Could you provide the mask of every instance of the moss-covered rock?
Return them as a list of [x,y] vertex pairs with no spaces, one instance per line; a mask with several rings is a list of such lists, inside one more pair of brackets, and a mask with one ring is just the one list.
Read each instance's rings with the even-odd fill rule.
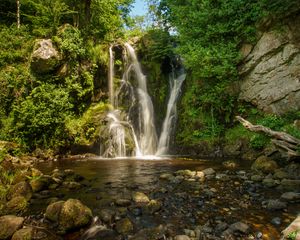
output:
[[58,222],[59,220],[59,216],[62,209],[63,205],[65,202],[66,201],[57,201],[59,202],[55,202],[49,205],[46,210],[45,217],[49,220],[54,222]]
[[251,167],[254,170],[261,171],[265,173],[274,173],[277,168],[278,170],[278,166],[277,163],[268,157],[263,155],[263,156],[258,157],[255,161]]
[[5,216],[0,217],[0,224],[1,228],[0,235],[0,239],[3,240],[11,238],[14,233],[23,226],[24,218],[15,216],[13,215],[7,215]]
[[132,200],[137,203],[148,203],[150,200],[147,195],[141,192],[134,192],[132,195]]
[[25,197],[21,196],[16,196],[6,203],[6,208],[5,210],[7,214],[17,214],[22,213],[27,209],[28,203]]
[[30,228],[25,228],[21,229],[14,233],[11,240],[31,240],[35,239],[33,237],[33,228],[29,227]]
[[31,199],[32,195],[32,189],[30,185],[27,181],[23,181],[11,186],[8,192],[7,196],[7,200],[10,200],[15,197],[19,196],[23,196],[27,201]]
[[133,231],[133,225],[131,221],[127,218],[121,220],[116,223],[116,231],[120,234],[127,234],[132,231]]

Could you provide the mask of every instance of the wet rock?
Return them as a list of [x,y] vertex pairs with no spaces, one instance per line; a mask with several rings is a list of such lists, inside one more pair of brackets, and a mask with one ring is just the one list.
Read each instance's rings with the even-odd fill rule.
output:
[[7,239],[11,238],[14,233],[23,226],[24,218],[11,215],[7,215],[5,216],[0,217],[0,224],[1,228],[0,235],[0,239]]
[[270,178],[265,178],[263,181],[263,185],[270,188],[277,186],[277,183],[274,179]]
[[208,168],[201,171],[203,172],[205,176],[214,175],[216,173],[214,169],[212,168]]
[[219,222],[215,228],[215,232],[220,234],[221,233],[227,229],[228,228],[228,224],[225,222],[220,222],[220,224]]
[[282,221],[281,218],[277,217],[276,217],[272,219],[271,222],[273,225],[277,226],[281,225]]
[[229,227],[230,230],[234,232],[240,232],[245,234],[249,232],[250,228],[248,225],[242,222],[238,222],[231,224]]
[[216,175],[216,179],[222,181],[229,181],[230,179],[230,177],[228,175],[221,173],[217,174]]
[[100,212],[99,216],[102,221],[106,223],[112,223],[115,215],[115,212],[113,210],[107,209],[102,209]]
[[185,235],[186,235],[193,238],[196,237],[195,231],[193,230],[188,229],[184,229],[184,231]]
[[63,182],[63,186],[71,190],[73,190],[80,189],[82,186],[80,183],[71,181],[72,182]]
[[34,47],[34,50],[31,59],[32,59],[31,64],[32,69],[36,72],[39,73],[45,73],[53,71],[60,63],[61,56],[60,55],[58,51],[54,48],[53,43],[51,39],[43,39],[38,41],[37,41]]
[[264,204],[265,206],[268,210],[281,210],[286,208],[287,206],[288,205],[284,202],[280,202],[282,201],[276,199],[274,200],[269,200],[265,202],[263,202],[263,206]]
[[29,227],[30,228],[24,228],[19,230],[14,233],[12,239],[10,240],[31,240],[35,239],[33,237],[33,228]]
[[150,200],[147,195],[141,192],[134,192],[132,195],[132,200],[137,203],[148,203]]
[[141,216],[142,214],[142,209],[138,207],[137,207],[130,209],[131,213],[135,216]]
[[300,180],[284,179],[281,182],[280,187],[281,189],[286,190],[296,191],[300,191]]
[[159,211],[161,209],[162,205],[160,201],[155,200],[151,200],[145,207],[146,212],[151,213],[149,214],[154,214],[154,213]]
[[25,197],[21,196],[16,196],[6,203],[6,207],[5,211],[10,214],[17,214],[22,213],[27,209],[28,203]]
[[289,202],[295,202],[300,201],[300,193],[292,192],[285,192],[287,193],[283,193],[281,196],[281,199]]
[[48,219],[58,224],[59,230],[63,232],[63,233],[69,230],[75,229],[86,226],[86,225],[90,223],[92,219],[92,213],[90,209],[84,205],[78,200],[74,199],[70,199],[66,201],[67,202],[61,201],[48,205],[45,216]]
[[195,177],[197,179],[201,181],[204,181],[205,180],[205,176],[204,172],[201,171],[197,171]]
[[235,161],[229,160],[230,161],[226,161],[222,163],[223,166],[229,169],[234,169],[238,167],[238,165]]
[[115,202],[117,206],[126,207],[126,206],[130,206],[131,205],[131,201],[128,199],[117,199],[116,202]]
[[278,166],[277,163],[268,157],[263,155],[263,156],[258,157],[255,161],[251,167],[254,170],[261,171],[265,173],[274,173],[277,168],[278,170]]
[[52,180],[53,179],[49,176],[44,175],[44,176],[39,177],[30,181],[30,184],[34,193],[37,192],[47,189],[50,184],[51,184]]
[[82,204],[79,200],[75,199],[68,199],[63,205],[60,213],[59,224],[60,229],[64,231],[68,231],[69,230],[78,228],[83,227],[90,223],[92,219],[92,213],[90,209],[86,206]]
[[174,240],[190,240],[190,237],[186,235],[178,235],[174,237]]
[[116,231],[120,234],[127,234],[132,231],[133,231],[133,225],[131,221],[127,218],[121,220],[116,223]]
[[275,171],[274,176],[275,179],[284,179],[289,178],[289,177],[288,173],[282,170],[283,169],[279,169]]
[[144,239],[151,240],[157,240],[164,239],[165,237],[165,230],[163,226],[161,225],[155,228],[148,228],[140,230],[138,233],[128,239],[132,240],[146,240]]
[[197,174],[195,173],[197,172],[193,171],[187,169],[185,170],[180,170],[175,173],[177,175],[183,176],[189,178],[191,178],[195,176]]
[[251,181],[257,182],[261,182],[263,180],[263,176],[259,175],[252,175],[251,177]]
[[158,177],[162,180],[168,180],[169,181],[175,177],[171,174],[167,173],[164,173],[162,174]]
[[32,189],[30,185],[27,181],[22,181],[24,182],[20,182],[10,187],[10,188],[7,195],[7,200],[11,200],[13,198],[19,196],[23,196],[27,201],[31,199],[32,195],[33,194]]

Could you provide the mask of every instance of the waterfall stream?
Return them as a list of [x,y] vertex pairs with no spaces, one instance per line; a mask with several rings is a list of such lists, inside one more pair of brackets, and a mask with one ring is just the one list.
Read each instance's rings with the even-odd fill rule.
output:
[[174,69],[170,78],[170,97],[168,102],[166,116],[162,128],[159,140],[158,139],[154,122],[154,110],[152,100],[148,93],[146,77],[143,72],[134,49],[130,44],[125,43],[123,52],[124,69],[122,79],[115,83],[114,57],[113,46],[109,47],[109,54],[110,58],[109,65],[108,87],[109,91],[109,100],[113,110],[108,113],[107,118],[108,122],[109,138],[106,144],[106,149],[102,157],[126,157],[130,151],[128,149],[130,140],[128,140],[129,136],[135,148],[131,150],[132,154],[139,157],[159,155],[163,155],[168,153],[170,142],[170,138],[176,118],[176,104],[182,84],[186,76],[181,70],[179,76]]

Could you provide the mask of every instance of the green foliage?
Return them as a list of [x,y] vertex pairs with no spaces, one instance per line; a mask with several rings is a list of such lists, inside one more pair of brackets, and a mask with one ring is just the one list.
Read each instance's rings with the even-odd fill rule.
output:
[[231,128],[226,129],[224,138],[227,143],[232,144],[236,142],[237,140],[241,139],[245,139],[249,141],[250,141],[251,138],[254,137],[255,133],[252,132],[243,127],[241,124],[237,124],[237,125]]
[[250,140],[250,145],[253,149],[260,150],[264,148],[270,141],[270,140],[267,136],[258,134],[255,134]]
[[285,124],[284,120],[280,117],[275,115],[268,115],[263,118],[257,121],[257,125],[258,124],[271,128],[272,130],[279,131]]
[[287,239],[290,240],[296,240],[297,234],[300,232],[296,230],[297,231],[294,231],[288,234]]
[[58,88],[54,85],[48,84],[44,84],[34,89],[28,97],[19,105],[15,107],[13,113],[14,117],[15,131],[16,136],[22,139],[26,145],[32,148],[37,145],[45,147],[55,147],[64,144],[66,140],[64,132],[65,130],[65,118],[69,115],[72,105],[69,101],[69,96],[67,91],[62,88]]

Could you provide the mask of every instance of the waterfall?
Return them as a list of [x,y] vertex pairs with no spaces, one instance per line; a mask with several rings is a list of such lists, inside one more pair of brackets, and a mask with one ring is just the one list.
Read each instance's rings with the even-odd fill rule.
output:
[[167,110],[165,118],[163,124],[162,129],[159,140],[158,148],[156,154],[157,155],[163,155],[168,153],[168,151],[170,143],[170,138],[172,135],[172,128],[174,127],[177,116],[177,109],[176,105],[178,98],[180,94],[181,87],[186,77],[186,74],[181,70],[180,74],[177,78],[175,75],[175,70],[173,70],[170,77],[170,95],[169,100],[167,106]]
[[[170,137],[172,134],[176,118],[176,103],[180,94],[180,90],[183,82],[186,76],[182,70],[179,75],[174,69],[170,78],[170,97],[168,103],[166,114],[163,124],[159,140],[158,139],[154,122],[154,110],[151,98],[148,93],[147,88],[146,76],[143,74],[142,69],[134,49],[130,44],[125,42],[123,52],[123,72],[122,79],[117,82],[119,71],[114,72],[114,63],[115,59],[114,52],[114,46],[109,47],[109,54],[110,58],[109,63],[108,85],[109,91],[109,101],[114,109],[108,113],[107,120],[109,125],[108,129],[108,141],[105,142],[105,151],[102,157],[125,157],[131,153],[138,157],[158,155],[162,155],[167,154],[170,143]],[[114,79],[116,73],[115,82]]]

